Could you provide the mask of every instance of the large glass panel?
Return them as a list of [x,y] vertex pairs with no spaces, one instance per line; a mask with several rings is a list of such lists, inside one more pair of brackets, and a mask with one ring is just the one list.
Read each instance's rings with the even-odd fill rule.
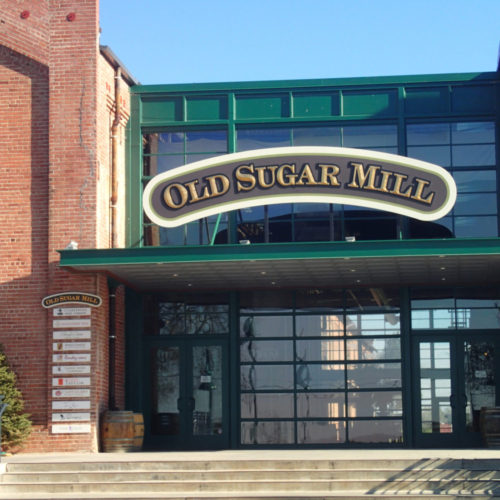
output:
[[415,158],[438,165],[444,167],[449,167],[451,164],[451,151],[449,146],[409,146],[407,149],[407,156],[411,158]]
[[166,347],[153,350],[152,367],[153,391],[153,431],[155,434],[176,435],[180,433],[180,420],[179,415],[178,402],[180,395],[180,349],[176,346]]
[[345,442],[345,422],[341,421],[302,421],[297,423],[297,436],[299,444],[339,444]]
[[[371,311],[398,311],[400,303],[400,290],[393,288],[363,288],[361,289],[350,289],[346,290],[346,308],[352,311],[366,312]],[[356,266],[354,263],[349,271],[355,273],[357,272]],[[389,317],[390,321],[394,321],[394,318]]]
[[199,153],[203,152],[224,153],[227,151],[227,133],[224,131],[194,131],[190,132],[186,132],[186,153]]
[[495,147],[494,143],[489,145],[462,145],[452,146],[453,167],[482,166],[491,166],[495,165]]
[[463,194],[458,198],[454,208],[454,214],[457,215],[495,215],[497,212],[497,196],[493,193],[474,193],[472,194]]
[[483,192],[496,192],[496,171],[492,170],[478,170],[476,171],[457,171],[453,173],[453,176],[457,186],[458,193]]
[[452,143],[457,144],[484,143],[495,143],[495,126],[494,122],[465,122],[463,123],[457,123],[451,124],[452,136]]
[[399,338],[380,339],[380,338],[369,339],[362,338],[364,339],[348,340],[347,343],[347,359],[350,360],[399,359],[401,358],[400,342]]
[[294,418],[294,397],[293,393],[243,393],[241,396],[241,418]]
[[293,369],[293,365],[242,365],[240,369],[240,385],[241,389],[250,391],[255,390],[289,390],[293,389],[294,382]]
[[431,145],[448,144],[450,141],[450,126],[446,123],[440,123],[432,124],[426,123],[428,124],[411,124],[407,126],[407,143],[409,146],[418,145]]
[[495,369],[495,359],[494,344],[490,342],[472,341],[468,340],[463,343],[464,355],[464,371],[465,385],[466,407],[466,430],[470,432],[480,432],[480,411],[482,407],[490,408],[495,407],[495,394],[496,390]]
[[391,146],[397,146],[397,127],[394,125],[369,125],[367,126],[349,126],[343,127],[343,147],[365,148]]
[[263,129],[239,129],[237,132],[237,151],[241,151],[264,148],[289,146],[291,141],[291,129],[285,128],[267,128]]
[[253,340],[243,341],[240,347],[240,362],[270,362],[293,361],[293,341],[262,340],[262,341]]
[[194,400],[193,418],[192,425],[193,435],[216,435],[222,433],[222,346],[194,346],[192,351],[193,367],[193,381],[192,396]]
[[342,361],[345,359],[344,346],[344,340],[300,340],[296,342],[296,357],[298,361]]
[[308,128],[293,128],[293,145],[296,146],[341,146],[341,138],[340,127],[310,127]]
[[422,433],[449,433],[453,432],[452,412],[451,401],[451,366],[450,357],[451,355],[449,342],[421,342],[419,346],[420,370],[421,410],[421,429]]
[[455,327],[455,310],[451,308],[449,309],[414,310],[412,310],[411,315],[412,329],[447,329]]
[[458,238],[497,237],[498,233],[498,218],[495,216],[470,216],[466,217],[455,217],[455,236]]
[[184,132],[164,132],[160,133],[151,133],[143,135],[143,152],[146,154],[169,154],[184,153],[184,140],[185,136]]
[[294,444],[294,423],[291,421],[262,421],[258,422],[241,422],[241,444],[256,444],[267,445],[272,444],[276,445],[283,444]]
[[345,418],[345,393],[317,392],[306,392],[297,394],[297,418],[328,418],[330,419]]
[[371,392],[349,392],[347,396],[348,400],[348,415],[350,418],[363,417],[393,417],[402,416],[402,395],[401,391],[373,391]]
[[324,390],[343,389],[345,386],[345,365],[341,364],[299,364],[296,370],[297,389],[306,390]]
[[401,367],[400,363],[361,363],[357,364],[351,364],[347,365],[347,381],[348,387],[352,389],[363,388],[400,388],[402,384],[401,381]]
[[349,441],[357,443],[401,443],[403,440],[403,435],[402,420],[369,420],[365,421],[361,420],[359,421],[351,421],[349,424]]
[[[305,289],[297,290],[296,295],[296,310],[300,312],[325,311],[329,311],[342,310],[344,306],[344,295],[342,290],[338,290],[318,289],[313,288],[309,289]],[[307,332],[309,328],[305,328],[304,331]],[[296,331],[299,331],[298,326]]]
[[240,337],[250,338],[261,337],[291,337],[293,334],[293,321],[291,316],[242,316],[240,319]]
[[296,336],[301,337],[307,337],[311,336],[322,337],[333,337],[344,336],[344,332],[343,315],[318,315],[296,316]]
[[400,325],[399,314],[389,313],[385,314],[349,314],[346,318],[346,335],[353,336],[392,335],[399,335],[400,331]]
[[[292,311],[293,303],[293,293],[285,291],[265,290],[261,290],[259,291],[255,291],[241,292],[239,296],[240,298],[240,311],[243,313],[288,313]],[[257,263],[255,270],[255,273],[265,277],[267,271],[260,269]]]

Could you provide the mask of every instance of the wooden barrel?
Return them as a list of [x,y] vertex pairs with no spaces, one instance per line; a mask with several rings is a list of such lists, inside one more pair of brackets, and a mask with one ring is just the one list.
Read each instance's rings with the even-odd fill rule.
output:
[[485,445],[490,448],[500,448],[500,407],[495,407],[491,408],[483,407],[480,413],[480,426],[481,432]]
[[144,433],[144,421],[142,413],[134,413],[133,418],[134,416],[134,429],[135,429],[134,433],[133,448],[134,451],[141,451],[143,443]]
[[135,432],[134,415],[132,411],[106,411],[103,415],[101,425],[101,432],[102,450],[105,452],[129,452],[133,450]]

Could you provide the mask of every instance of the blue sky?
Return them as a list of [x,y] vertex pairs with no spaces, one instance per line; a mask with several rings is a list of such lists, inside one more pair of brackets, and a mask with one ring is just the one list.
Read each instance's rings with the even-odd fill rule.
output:
[[500,0],[140,0],[100,0],[101,44],[109,46],[138,81],[145,84],[190,83],[327,78],[492,71],[496,70],[500,37]]

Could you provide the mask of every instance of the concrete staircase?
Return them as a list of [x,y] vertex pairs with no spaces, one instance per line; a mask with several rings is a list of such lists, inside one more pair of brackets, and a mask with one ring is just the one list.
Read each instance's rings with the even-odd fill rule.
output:
[[2,464],[4,470],[0,474],[0,499],[7,499],[171,499],[236,499],[240,500],[261,499],[364,499],[368,498],[415,499],[485,499],[500,498],[500,458],[470,459],[446,458],[408,458],[326,459],[305,457],[289,459],[255,459],[255,451],[247,460],[243,455],[236,459],[198,459],[196,453],[191,453],[191,459],[174,460],[166,453],[143,459],[144,454],[124,454],[107,461],[107,454],[96,455],[90,460],[83,455],[78,459],[66,460],[62,457],[34,461],[27,455],[25,460],[21,458]]

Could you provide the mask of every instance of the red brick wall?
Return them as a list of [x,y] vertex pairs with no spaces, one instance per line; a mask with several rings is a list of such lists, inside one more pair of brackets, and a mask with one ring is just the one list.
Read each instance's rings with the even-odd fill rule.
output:
[[[45,0],[8,0],[3,2],[0,18],[0,125],[2,129],[0,143],[1,163],[0,208],[2,215],[0,230],[0,340],[14,369],[34,424],[34,429],[24,451],[96,451],[98,446],[99,416],[108,404],[108,298],[107,279],[102,276],[73,274],[58,267],[60,250],[72,240],[78,242],[80,248],[106,248],[110,242],[109,212],[109,126],[113,118],[113,93],[105,99],[100,97],[106,84],[114,86],[114,73],[98,51],[98,0],[63,0],[56,2]],[[53,310],[41,308],[41,299],[50,294],[78,290],[103,297],[103,306],[91,310],[91,434],[51,434],[52,400]],[[124,410],[124,359],[122,290],[117,303],[117,405]],[[124,94],[128,103],[126,84]],[[26,9],[30,13],[20,17]]]

